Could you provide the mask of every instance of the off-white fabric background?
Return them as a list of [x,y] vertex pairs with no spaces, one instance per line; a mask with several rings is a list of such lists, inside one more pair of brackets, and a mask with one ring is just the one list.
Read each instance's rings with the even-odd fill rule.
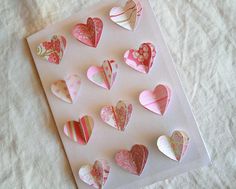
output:
[[[236,62],[236,0],[150,0],[158,20],[180,76],[185,90],[191,103],[203,137],[212,160],[212,166],[198,169],[146,187],[147,189],[166,188],[236,188],[236,182]],[[98,1],[98,0],[0,0],[0,71],[1,101],[0,112],[1,119],[0,134],[0,189],[27,189],[44,188],[68,189],[76,188],[76,186],[49,108],[38,76],[25,39],[28,36],[50,24],[61,20]]]

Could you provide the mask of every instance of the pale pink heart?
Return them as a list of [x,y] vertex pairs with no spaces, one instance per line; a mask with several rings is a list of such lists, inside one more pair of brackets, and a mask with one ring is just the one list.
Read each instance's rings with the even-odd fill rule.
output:
[[99,18],[93,18],[89,17],[87,20],[87,24],[84,24],[80,23],[75,26],[72,32],[72,35],[78,40],[84,44],[96,48],[101,37],[103,29],[103,23],[101,19]]
[[64,79],[66,80],[61,80],[54,82],[51,86],[51,90],[54,95],[60,99],[68,103],[74,103],[77,101],[79,93],[79,90],[81,85],[81,81],[78,75],[74,74],[73,75],[69,75]]
[[164,85],[160,84],[162,85],[158,85],[154,90],[155,91],[146,90],[141,93],[139,97],[139,100],[141,104],[142,105],[147,109],[155,113],[160,115],[164,115],[168,107],[170,101],[171,95],[171,91],[168,86]]
[[110,18],[113,22],[122,27],[128,30],[134,31],[137,27],[140,21],[141,16],[142,12],[142,6],[140,1],[138,0],[128,0],[125,6],[123,7],[115,7],[111,9],[110,14]]
[[157,141],[157,146],[160,151],[164,154],[171,159],[179,162],[184,155],[188,146],[189,142],[189,138],[187,134],[185,132],[181,131],[174,131],[171,137],[166,136],[164,135],[159,137]]
[[153,64],[156,54],[155,46],[153,44],[149,43],[142,43],[138,50],[131,49],[127,51],[126,52],[124,55],[124,59],[125,63],[137,71],[147,74],[150,70],[152,68]]
[[132,104],[125,103],[124,101],[119,101],[116,106],[116,107],[111,106],[107,106],[103,107],[100,114],[103,121],[109,125],[121,131],[124,131],[130,119],[132,112]]
[[104,64],[100,67],[98,66],[92,66],[88,69],[87,74],[88,79],[97,85],[106,89],[111,89],[112,86],[116,78],[118,71],[118,64],[113,60],[106,60],[102,63]]
[[85,165],[81,167],[78,174],[79,174],[79,178],[88,185],[98,189],[102,189],[106,182],[108,178],[108,176],[110,172],[110,167],[107,161],[105,160],[96,160],[94,164],[95,165]]

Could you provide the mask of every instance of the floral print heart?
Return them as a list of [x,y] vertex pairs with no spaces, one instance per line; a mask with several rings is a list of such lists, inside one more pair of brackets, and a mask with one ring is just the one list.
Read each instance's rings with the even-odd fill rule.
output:
[[65,37],[58,35],[54,35],[51,39],[50,41],[46,41],[41,43],[40,44],[37,48],[37,55],[48,61],[49,63],[56,64],[60,64],[61,61],[63,57],[65,49],[66,49],[66,41]]
[[66,80],[61,80],[54,82],[51,86],[51,90],[54,95],[60,99],[66,102],[71,104],[76,102],[78,98],[80,86],[81,86],[81,81],[78,75],[74,74],[73,75],[69,75],[64,79]]
[[122,27],[128,30],[134,31],[137,27],[140,21],[141,16],[142,12],[142,6],[139,0],[128,0],[124,8],[122,7],[115,7],[111,9],[110,14],[110,18],[113,22]]
[[119,101],[116,106],[116,107],[111,106],[107,106],[103,107],[100,114],[103,121],[109,125],[121,131],[124,131],[130,119],[132,112],[132,104],[125,103],[124,101]]
[[148,150],[146,146],[137,144],[133,146],[130,151],[126,150],[121,150],[115,154],[115,160],[117,164],[118,165],[125,170],[126,170],[133,174],[137,175],[141,175],[141,172],[142,174],[144,168],[147,161],[148,155]]
[[147,109],[155,113],[160,115],[164,115],[168,107],[170,101],[171,95],[171,91],[169,87],[161,84],[155,87],[154,91],[152,91],[146,90],[141,93],[139,97],[139,100],[141,104],[142,105]]
[[98,66],[92,66],[88,69],[87,74],[88,79],[97,85],[102,87],[106,89],[111,89],[112,86],[116,78],[118,70],[118,64],[113,60],[106,60],[102,63],[104,64],[100,67]]
[[106,182],[108,178],[110,171],[110,167],[107,161],[105,160],[96,160],[94,164],[95,165],[86,165],[82,166],[79,170],[79,178],[84,182],[90,186],[91,186],[97,189],[102,189]]
[[96,48],[101,37],[103,29],[103,23],[101,19],[99,18],[93,18],[89,17],[87,20],[87,24],[84,24],[80,23],[75,26],[72,32],[72,35],[78,40],[84,44],[92,47]]
[[164,154],[171,159],[179,162],[184,155],[189,144],[189,138],[187,134],[183,131],[174,131],[171,137],[166,136],[164,135],[159,137],[157,141],[157,146],[160,151]]
[[124,55],[124,59],[125,63],[137,71],[141,72],[142,73],[149,73],[150,70],[153,65],[153,64],[156,54],[155,46],[153,44],[149,43],[143,43],[138,50],[131,49],[131,50],[126,51],[126,53]]
[[65,135],[75,142],[80,143],[78,144],[86,145],[88,142],[92,134],[93,129],[94,125],[93,118],[89,116],[83,116],[83,117],[78,120],[80,121],[68,121],[64,126],[64,131]]

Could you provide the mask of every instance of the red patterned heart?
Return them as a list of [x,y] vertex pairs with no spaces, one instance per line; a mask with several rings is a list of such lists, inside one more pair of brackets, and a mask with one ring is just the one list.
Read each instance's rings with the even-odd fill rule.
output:
[[80,23],[75,26],[72,32],[72,35],[78,40],[86,45],[96,48],[101,36],[103,28],[103,23],[101,19],[97,18],[93,18],[89,17],[87,20],[87,24],[84,24]]

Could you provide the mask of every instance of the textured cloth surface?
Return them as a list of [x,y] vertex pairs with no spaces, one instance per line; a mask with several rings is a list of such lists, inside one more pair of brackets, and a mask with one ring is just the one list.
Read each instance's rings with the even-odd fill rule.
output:
[[[160,188],[236,188],[236,145],[235,141],[236,133],[236,20],[236,0],[150,0],[151,4],[164,35],[167,44],[170,50],[187,95],[191,104],[203,137],[212,160],[212,166],[200,168],[164,181],[159,182],[146,187],[147,189]],[[25,38],[48,25],[61,20],[98,1],[98,0],[0,0],[0,41],[1,45],[0,54],[0,71],[1,99],[0,114],[1,118],[0,137],[0,189],[29,188],[54,188],[61,189],[76,188],[75,183],[58,134],[28,47]]]

